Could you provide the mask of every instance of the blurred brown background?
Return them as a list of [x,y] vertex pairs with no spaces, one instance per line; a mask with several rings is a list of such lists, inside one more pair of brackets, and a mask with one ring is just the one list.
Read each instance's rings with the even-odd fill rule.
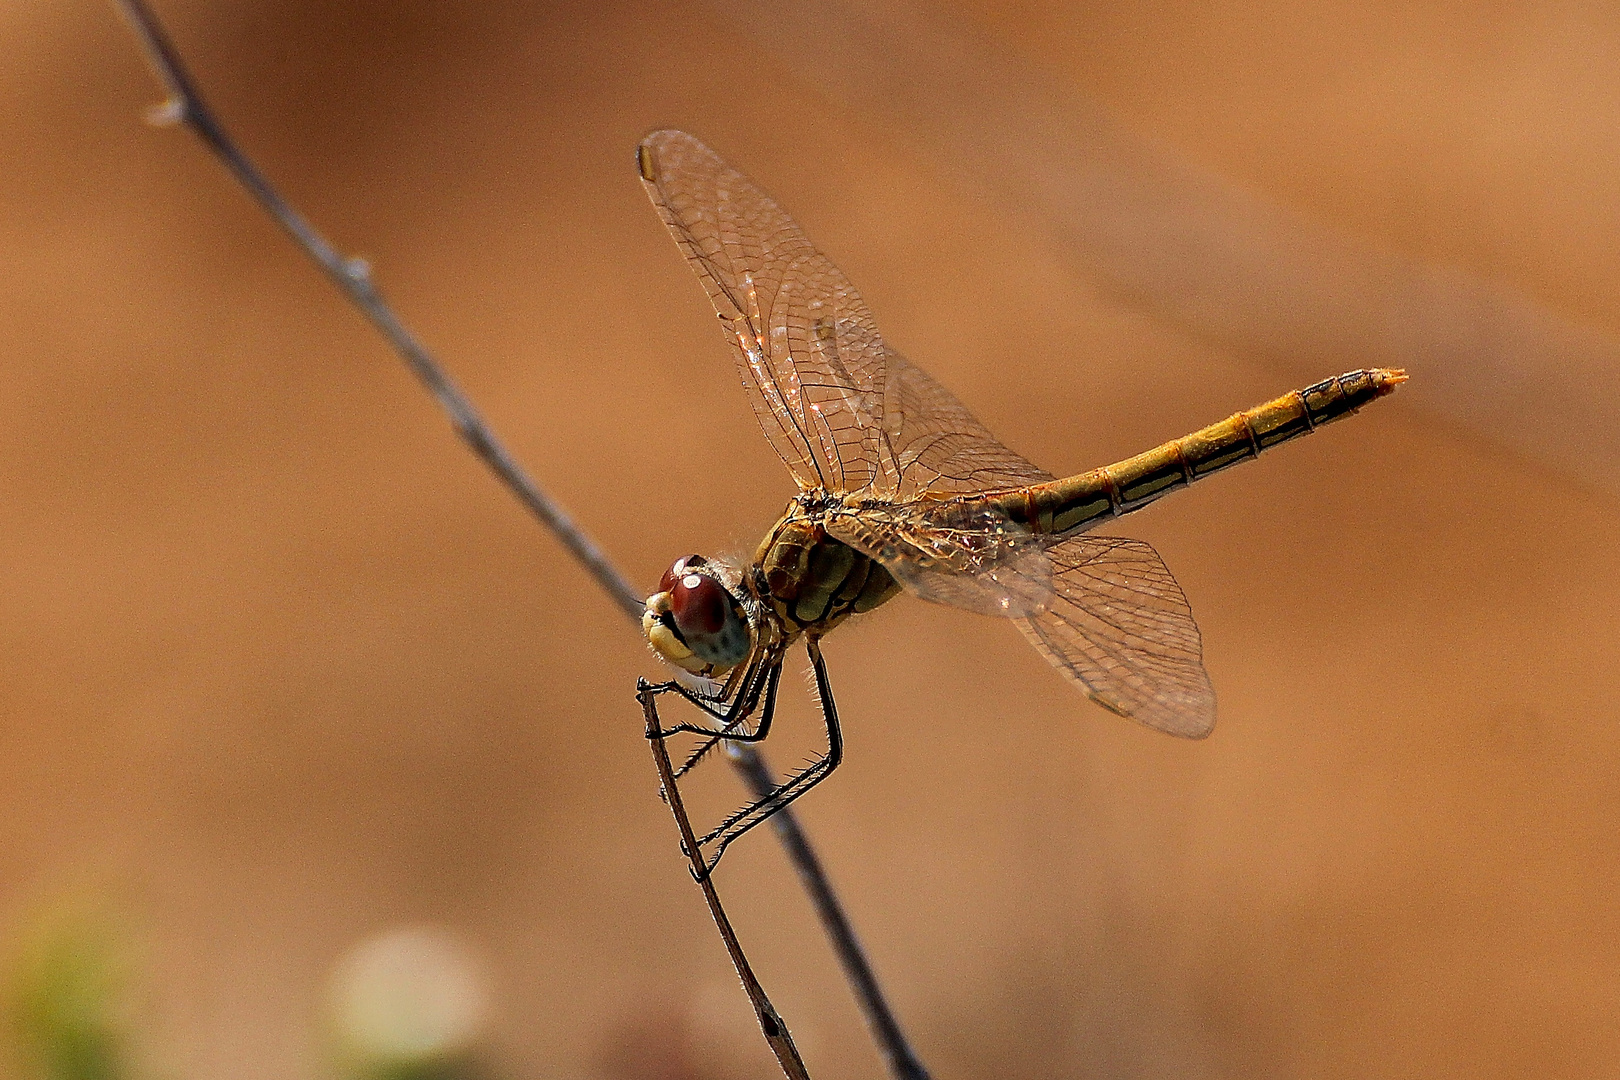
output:
[[[1412,367],[1412,393],[1131,518],[1125,531],[1156,544],[1194,602],[1223,712],[1210,741],[1187,745],[1119,720],[1082,700],[1007,626],[902,600],[827,642],[850,745],[844,770],[800,805],[922,1055],[940,1077],[1584,1077],[1620,1074],[1620,1001],[1617,489],[1606,465],[1620,332],[1620,19],[1605,5],[974,4],[858,10],[909,49],[959,49],[936,68],[823,10],[687,2],[578,9],[518,3],[171,2],[159,8],[221,115],[284,191],[377,279],[535,473],[643,585],[681,553],[750,549],[793,489],[753,424],[707,304],[635,181],[631,150],[655,126],[691,129],[773,192],[863,291],[892,344],[934,372],[1013,446],[1055,472],[1088,469],[1362,361],[1322,344],[1360,342]],[[6,5],[0,12],[0,319],[5,391],[0,397],[0,908],[12,937],[56,897],[91,896],[128,926],[134,1061],[149,1076],[328,1076],[321,1003],[330,969],[357,940],[402,923],[444,926],[486,959],[495,1004],[483,1060],[499,1077],[767,1077],[774,1070],[678,855],[630,693],[655,664],[627,622],[461,446],[398,362],[188,135],[139,121],[161,94],[109,4]],[[880,1068],[808,908],[772,840],[760,834],[730,854],[720,881],[743,936],[818,1079],[876,1076]],[[1132,183],[1087,181],[1091,223],[1062,219],[1066,155],[1095,154]],[[1220,242],[1164,246],[1178,221]],[[1166,175],[1162,201],[1133,195]]]

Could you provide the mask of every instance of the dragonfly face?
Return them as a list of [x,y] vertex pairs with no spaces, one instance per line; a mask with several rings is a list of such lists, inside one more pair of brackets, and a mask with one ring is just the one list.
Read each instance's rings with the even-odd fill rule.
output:
[[722,563],[712,562],[697,554],[679,558],[662,577],[658,591],[648,598],[642,620],[644,633],[652,647],[665,661],[688,672],[708,678],[720,678],[748,658],[755,639],[739,594],[746,595],[736,571]]
[[851,615],[868,612],[899,593],[901,587],[880,564],[827,534],[818,509],[826,500],[802,498],[794,502],[761,543],[752,566],[742,573],[723,563],[692,554],[676,560],[647,601],[642,621],[645,637],[664,661],[694,674],[718,680],[749,658],[760,639],[788,643],[804,632],[822,636]]

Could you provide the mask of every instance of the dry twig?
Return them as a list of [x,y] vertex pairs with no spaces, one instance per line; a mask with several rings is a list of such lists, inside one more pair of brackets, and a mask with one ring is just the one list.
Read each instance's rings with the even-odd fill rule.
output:
[[[435,397],[458,434],[516,496],[555,535],[623,611],[638,621],[644,606],[642,596],[571,517],[539,488],[505,449],[466,396],[381,297],[363,260],[345,258],[286,201],[234,142],[206,104],[167,35],[143,0],[115,0],[146,52],[148,60],[169,91],[170,99],[150,114],[155,123],[187,125],[285,231],[366,316]],[[928,1080],[928,1074],[912,1052],[812,846],[790,810],[783,809],[772,822],[825,928],[880,1050],[897,1080]],[[708,907],[756,1012],[763,1032],[789,1080],[808,1080],[808,1074],[787,1029],[754,975],[708,875],[697,874]],[[661,739],[648,738],[688,852],[698,850]],[[774,787],[769,768],[755,748],[728,743],[728,756],[747,783],[758,792]],[[648,710],[649,736],[655,722]]]

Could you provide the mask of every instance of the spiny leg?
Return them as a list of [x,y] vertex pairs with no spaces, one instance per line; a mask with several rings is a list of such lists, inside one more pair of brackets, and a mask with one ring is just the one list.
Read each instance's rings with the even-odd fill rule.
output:
[[734,730],[757,708],[762,691],[768,683],[773,685],[774,673],[779,672],[782,654],[779,650],[752,660],[734,686],[731,681],[718,697],[708,697],[692,690],[677,681],[654,684],[647,683],[637,692],[655,695],[674,693],[720,723],[718,729],[684,722],[660,731],[661,738],[683,733],[747,740],[752,737],[749,733],[738,733]]
[[[656,684],[646,683],[645,690],[654,696],[672,692],[682,698],[708,716],[726,724],[732,723],[740,715],[747,715],[743,707],[748,698],[747,687],[763,670],[760,659],[754,659],[743,669],[734,670],[716,693],[710,694],[690,688],[677,680]],[[664,731],[663,735],[672,735],[683,729],[706,730],[692,725],[677,725],[677,727]],[[638,688],[646,681],[638,679]]]
[[[774,716],[782,664],[778,661],[767,673],[763,704],[759,711],[759,719],[754,730],[750,732],[736,730],[734,726],[711,734],[691,752],[687,759],[674,773],[676,779],[683,777],[722,741],[753,742],[761,741],[768,736]],[[689,727],[680,730],[693,730]]]
[[701,882],[709,873],[704,867],[701,850],[674,776],[666,745],[667,732],[662,728],[657,708],[657,698],[668,690],[667,685],[654,684],[643,678],[638,678],[636,696],[643,709],[646,726],[646,734],[663,782],[660,786],[660,796],[671,809],[681,835],[680,850],[691,861],[693,877]]
[[[688,689],[675,682],[659,684],[638,680],[638,696],[648,714],[649,722],[647,737],[664,743],[672,734],[693,733],[707,736],[672,774],[676,780],[690,772],[721,741],[752,742],[762,740],[768,735],[775,712],[783,655],[783,651],[779,649],[752,662],[743,675],[728,682],[730,704],[723,714],[711,707],[705,710],[726,725],[718,729],[683,723],[666,728],[661,726],[656,704],[657,697],[666,693],[674,693],[695,704],[702,705]],[[759,720],[753,731],[739,730],[744,721],[759,708],[762,690],[765,697]],[[669,803],[668,792],[661,789],[659,796]],[[723,699],[704,699],[711,703]]]
[[817,636],[806,636],[806,648],[812,663],[828,741],[828,752],[785,780],[767,795],[735,812],[699,840],[700,847],[714,844],[714,854],[705,862],[704,877],[713,872],[727,846],[749,830],[766,820],[830,775],[842,761],[843,743],[835,702]]
[[[730,737],[716,734],[699,747],[679,770],[672,769],[666,745],[669,737],[685,727],[663,728],[658,711],[657,700],[662,694],[671,692],[670,684],[653,684],[643,678],[637,681],[637,699],[642,706],[647,725],[646,738],[651,742],[664,782],[660,786],[659,797],[672,809],[682,835],[681,850],[693,862],[693,874],[700,882],[708,877],[718,859],[717,851],[714,860],[704,863],[703,842],[698,840],[678,787],[678,779],[693,767],[708,750],[722,741],[733,741]],[[734,739],[740,742],[757,741],[767,735],[775,710],[783,655],[778,651],[766,674],[764,708],[756,731]]]

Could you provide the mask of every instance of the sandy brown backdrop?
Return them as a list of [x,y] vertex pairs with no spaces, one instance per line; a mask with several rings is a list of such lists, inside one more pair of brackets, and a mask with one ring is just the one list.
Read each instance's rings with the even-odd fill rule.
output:
[[[448,925],[490,956],[499,1005],[487,1056],[503,1077],[766,1077],[773,1070],[688,879],[655,788],[630,690],[655,664],[622,618],[460,445],[403,368],[187,135],[139,122],[159,93],[110,5],[57,3],[0,9],[0,568],[0,907],[16,916],[64,892],[104,894],[140,931],[142,1061],[165,1077],[320,1077],[319,998],[328,967],[358,937],[404,921]],[[1080,699],[1006,626],[905,600],[828,640],[850,744],[846,768],[802,807],[921,1052],[940,1077],[1592,1077],[1620,1071],[1617,498],[1556,452],[1533,460],[1416,392],[1131,518],[1176,571],[1199,616],[1222,716],[1210,741],[1186,745],[1118,720]],[[683,552],[749,548],[793,489],[755,428],[706,304],[635,181],[632,147],[652,127],[692,129],[773,191],[863,291],[892,344],[934,372],[1015,448],[1058,473],[1118,458],[1342,367],[1338,357],[1264,355],[1119,287],[1033,210],[952,163],[918,122],[820,80],[832,54],[698,2],[572,8],[513,3],[174,2],[160,6],[218,108],[271,175],[342,246],[374,261],[380,283],[541,479],[641,584]],[[1600,6],[1262,3],[952,6],[926,16],[1101,108],[1157,154],[1341,243],[1486,284],[1606,343],[1620,332],[1620,21]],[[740,928],[819,1078],[875,1076],[879,1067],[807,907],[771,840],[740,844],[721,875]],[[1559,446],[1614,435],[1573,426]]]

